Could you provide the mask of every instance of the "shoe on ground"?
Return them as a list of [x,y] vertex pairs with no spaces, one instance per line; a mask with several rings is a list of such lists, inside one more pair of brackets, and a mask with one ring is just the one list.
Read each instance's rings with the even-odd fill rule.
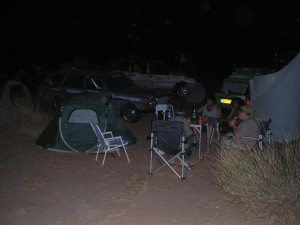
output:
[[[185,164],[192,168],[194,165],[192,161],[185,161]],[[181,162],[180,160],[180,166],[184,165],[183,164],[182,160]]]
[[156,150],[159,155],[164,155],[165,153],[161,150],[157,148]]
[[175,160],[174,159],[170,161],[169,162],[169,163],[171,166],[175,166]]

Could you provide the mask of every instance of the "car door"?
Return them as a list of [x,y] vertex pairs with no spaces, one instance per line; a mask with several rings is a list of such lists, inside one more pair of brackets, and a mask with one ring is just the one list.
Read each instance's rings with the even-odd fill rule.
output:
[[149,79],[147,71],[147,63],[142,61],[132,61],[130,64],[130,73],[126,74],[136,85],[143,87],[148,87],[149,85]]
[[149,65],[149,72],[148,77],[149,75],[149,81],[151,82],[149,86],[160,89],[170,89],[174,87],[177,82],[177,80],[171,75],[170,71],[168,71],[166,67],[163,66],[163,64],[156,62],[150,62]]

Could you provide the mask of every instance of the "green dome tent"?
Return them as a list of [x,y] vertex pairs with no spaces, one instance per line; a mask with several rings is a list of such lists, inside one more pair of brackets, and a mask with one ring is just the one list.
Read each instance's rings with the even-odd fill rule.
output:
[[96,151],[97,139],[89,122],[97,122],[100,128],[103,132],[111,130],[114,136],[121,136],[128,141],[127,147],[133,146],[137,141],[134,135],[125,127],[121,118],[111,102],[107,101],[107,97],[96,94],[74,94],[67,97],[62,108],[60,115],[55,115],[49,124],[36,141],[36,144],[49,150],[68,152],[78,152],[95,153]]

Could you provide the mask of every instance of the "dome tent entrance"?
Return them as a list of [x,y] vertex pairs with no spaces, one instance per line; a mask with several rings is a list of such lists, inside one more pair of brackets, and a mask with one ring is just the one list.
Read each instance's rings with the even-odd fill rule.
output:
[[41,146],[49,150],[69,152],[78,152],[95,153],[97,149],[96,150],[97,139],[89,123],[89,121],[97,122],[101,130],[106,131],[111,131],[116,136],[122,136],[128,143],[128,147],[134,145],[137,141],[135,137],[124,125],[118,113],[111,102],[103,101],[103,97],[96,94],[83,94],[75,95],[77,94],[68,96],[63,106],[61,114],[53,117],[53,118],[49,124],[36,141],[37,145]]

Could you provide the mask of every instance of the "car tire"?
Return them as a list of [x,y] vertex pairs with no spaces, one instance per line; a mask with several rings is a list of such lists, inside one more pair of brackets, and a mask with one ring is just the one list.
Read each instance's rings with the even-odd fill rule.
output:
[[121,108],[120,114],[124,121],[132,123],[137,122],[141,117],[141,115],[139,111],[136,106],[132,105],[133,104],[129,104],[124,106]]
[[185,97],[188,93],[188,91],[186,83],[182,82],[180,83],[178,83],[176,84],[174,90],[175,88],[175,92],[176,96],[181,97]]
[[205,88],[202,84],[198,83],[189,83],[186,87],[188,90],[188,92],[186,96],[184,97],[186,102],[193,104],[197,104],[203,102],[206,96],[206,92]]

